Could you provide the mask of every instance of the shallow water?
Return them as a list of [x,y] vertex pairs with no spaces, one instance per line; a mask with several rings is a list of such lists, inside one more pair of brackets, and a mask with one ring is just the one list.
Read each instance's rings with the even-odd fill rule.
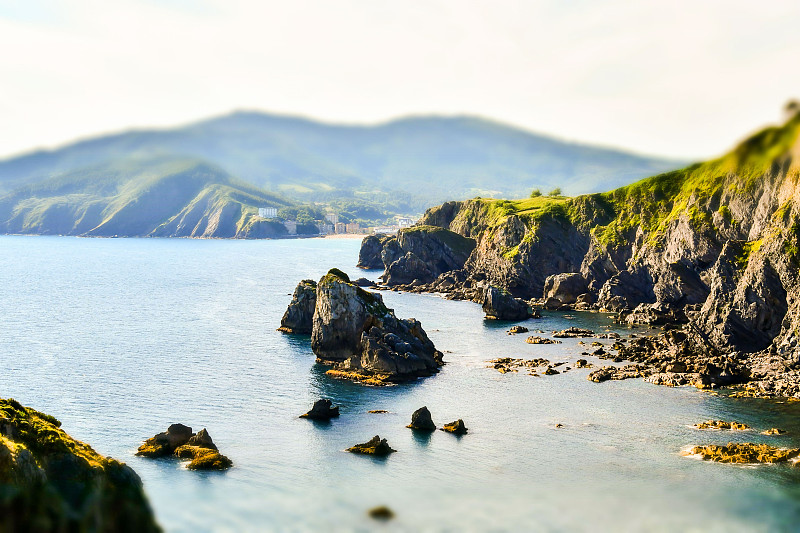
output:
[[[800,447],[800,405],[752,399],[731,399],[686,388],[659,387],[637,380],[597,384],[585,380],[589,370],[577,369],[555,376],[531,377],[526,372],[502,374],[486,366],[489,359],[506,356],[575,362],[583,348],[573,339],[558,345],[527,345],[524,336],[504,333],[512,323],[487,322],[474,303],[446,301],[436,296],[383,292],[384,300],[402,317],[417,317],[448,362],[437,376],[395,387],[371,388],[327,378],[310,351],[308,338],[275,332],[297,280],[319,277],[334,265],[355,276],[359,241],[326,239],[262,241],[0,237],[0,397],[10,397],[60,418],[66,431],[103,453],[125,461],[139,473],[161,524],[169,531],[372,530],[699,531],[793,531],[800,525],[800,468],[781,466],[742,467],[707,463],[679,456],[680,449],[691,444],[755,441]],[[147,460],[133,455],[140,442],[174,422],[207,429],[220,449],[236,466],[225,473],[193,473],[174,460]],[[439,431],[422,437],[405,428],[414,409],[426,404],[438,425],[463,417],[470,434],[460,438]],[[576,325],[602,331],[611,323],[605,315],[547,313],[542,320],[525,322],[526,327],[548,331]],[[399,452],[383,460],[349,454],[342,450],[379,433]],[[341,417],[326,425],[296,418],[322,396],[341,406]],[[743,421],[756,430],[747,432],[701,432],[689,426],[710,418]],[[391,523],[377,525],[365,513],[376,505],[389,505],[397,515]],[[772,426],[790,430],[787,436],[767,437],[757,433]],[[390,414],[368,414],[370,409],[388,409]]]

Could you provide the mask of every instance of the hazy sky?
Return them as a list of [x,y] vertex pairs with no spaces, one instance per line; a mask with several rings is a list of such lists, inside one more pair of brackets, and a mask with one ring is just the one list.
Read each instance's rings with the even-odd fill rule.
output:
[[800,95],[800,1],[607,1],[331,0],[325,1],[151,0],[0,0],[0,156],[63,143],[76,138],[133,127],[176,125],[239,109],[256,109],[352,123],[371,123],[409,114],[476,114],[568,139],[623,147],[646,153],[699,159],[722,152],[745,134],[766,123],[779,121],[784,101]]

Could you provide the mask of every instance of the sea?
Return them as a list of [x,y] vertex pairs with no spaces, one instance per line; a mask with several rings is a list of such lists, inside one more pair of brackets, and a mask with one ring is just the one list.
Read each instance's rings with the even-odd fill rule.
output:
[[[401,385],[377,388],[329,378],[311,351],[309,337],[275,331],[300,279],[318,279],[334,266],[354,277],[376,279],[380,272],[356,269],[360,241],[345,239],[260,240],[130,239],[4,236],[0,237],[0,397],[10,398],[59,418],[68,434],[131,466],[139,474],[157,518],[167,532],[328,531],[628,531],[767,532],[800,530],[800,468],[784,465],[739,466],[707,462],[680,454],[691,445],[746,441],[800,448],[800,402],[731,398],[724,392],[655,386],[638,379],[595,383],[586,379],[591,369],[574,369],[576,359],[585,358],[596,367],[610,362],[580,354],[593,349],[572,338],[555,345],[526,344],[526,335],[508,335],[507,330],[517,323],[542,336],[572,326],[627,336],[651,332],[614,325],[608,314],[544,312],[542,319],[519,322],[486,321],[479,304],[447,300],[437,295],[382,291],[384,301],[400,318],[416,317],[447,361],[440,374]],[[226,472],[190,472],[181,460],[136,458],[136,447],[174,422],[207,429],[220,451],[235,462]],[[572,370],[549,376],[497,372],[488,361],[499,357],[546,358]],[[406,428],[414,409],[427,405],[437,426],[462,418],[469,432],[461,438],[439,430],[422,436]],[[381,460],[344,451],[376,435],[386,439],[397,452]],[[322,397],[340,406],[341,416],[325,424],[297,418]],[[708,419],[736,420],[754,428],[743,432],[699,431],[692,425]],[[376,522],[367,512],[378,506],[389,506],[395,518]],[[759,432],[776,426],[788,434],[768,437]]]

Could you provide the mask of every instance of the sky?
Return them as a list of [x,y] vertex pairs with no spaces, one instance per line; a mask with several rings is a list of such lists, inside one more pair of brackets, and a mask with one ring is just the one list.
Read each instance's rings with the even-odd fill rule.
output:
[[684,159],[703,159],[723,152],[747,134],[767,124],[781,121],[785,101],[800,97],[800,1],[681,0],[632,2],[627,0],[480,1],[462,0],[259,0],[0,0],[0,157],[130,128],[175,126],[242,109],[300,115],[329,122],[376,123],[407,115],[477,115],[565,139]]

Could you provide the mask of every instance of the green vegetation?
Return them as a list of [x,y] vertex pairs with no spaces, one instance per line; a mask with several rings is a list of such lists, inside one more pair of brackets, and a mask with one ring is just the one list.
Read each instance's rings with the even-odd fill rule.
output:
[[531,192],[529,196],[531,198],[536,198],[542,196],[540,189],[536,188],[534,188]]
[[552,189],[548,194],[548,196],[553,197],[558,197],[562,196],[562,191],[560,187],[559,187]]
[[348,275],[339,269],[337,268],[333,268],[329,270],[328,274],[336,277],[348,283],[352,283]]

